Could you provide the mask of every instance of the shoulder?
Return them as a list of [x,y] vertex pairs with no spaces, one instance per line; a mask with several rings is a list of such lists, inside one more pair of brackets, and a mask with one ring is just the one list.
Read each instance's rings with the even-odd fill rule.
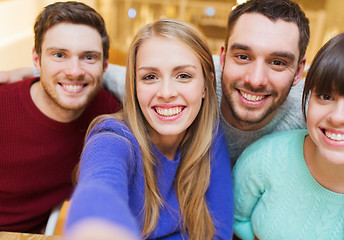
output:
[[87,139],[95,135],[102,133],[114,133],[120,136],[128,138],[132,138],[134,136],[133,135],[128,127],[124,121],[120,121],[116,119],[110,115],[104,115],[100,117],[99,118],[97,124],[92,128],[88,136],[87,135]]
[[305,129],[295,129],[297,130],[292,130],[274,133],[264,136],[246,148],[238,159],[238,162],[244,162],[240,164],[245,164],[245,162],[248,162],[251,164],[262,164],[262,162],[269,165],[280,160],[277,159],[283,159],[289,156],[291,152],[302,150],[304,136],[308,134],[308,131]]
[[119,151],[123,153],[126,152],[131,152],[134,146],[136,149],[138,146],[136,139],[124,121],[120,121],[114,118],[110,115],[104,115],[99,118],[97,122],[90,131],[86,137],[85,146],[89,149],[107,149],[108,152],[114,152],[115,148],[117,153]]
[[121,121],[116,119],[111,115],[104,115],[100,117],[99,118],[96,124],[90,131],[86,138],[87,143],[88,142],[95,139],[102,138],[107,140],[105,141],[115,141],[117,145],[117,143],[123,144],[123,147],[128,144],[131,146],[136,145],[134,146],[138,146],[138,143],[135,137],[127,125],[126,121]]
[[33,77],[35,78],[31,78],[25,79],[21,81],[16,82],[7,84],[0,84],[0,91],[4,93],[9,93],[7,92],[13,90],[17,92],[19,90],[27,91],[30,90],[31,85],[36,81],[39,81],[39,78],[37,77]]
[[270,149],[274,151],[276,151],[276,149],[282,148],[293,142],[297,138],[303,137],[308,133],[306,129],[294,129],[296,130],[283,131],[274,133],[267,135],[264,136],[246,148],[244,152],[251,152],[256,151],[265,152],[266,149]]
[[280,131],[284,131],[292,129],[299,129],[306,128],[306,123],[302,111],[302,96],[304,84],[303,79],[297,85],[292,87],[288,96],[285,102],[281,105],[279,110],[275,117],[275,121],[273,121],[274,127],[275,125],[273,132]]
[[97,104],[103,103],[101,102],[105,100],[109,103],[114,104],[120,106],[120,101],[110,92],[109,91],[102,88],[101,88],[98,94],[96,95],[95,100]]
[[[26,106],[31,104],[28,103],[32,102],[32,99],[30,94],[30,90],[31,86],[34,82],[39,80],[39,78],[28,78],[30,79],[25,79],[21,81],[13,83],[0,85],[0,100],[1,110],[4,111],[8,111],[13,107],[17,108],[18,107],[22,107],[17,105],[24,105]],[[11,114],[13,113],[12,111]]]
[[97,116],[101,114],[108,114],[113,113],[119,111],[122,107],[121,103],[108,91],[103,89],[100,89],[100,90],[93,100],[92,100],[87,108],[86,112],[89,112],[89,114]]

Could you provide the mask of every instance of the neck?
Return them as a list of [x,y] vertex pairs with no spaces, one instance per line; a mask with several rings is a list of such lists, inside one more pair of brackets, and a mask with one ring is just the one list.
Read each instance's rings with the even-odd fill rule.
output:
[[318,149],[316,145],[308,134],[305,139],[304,150],[304,154],[306,163],[309,170],[315,180],[321,185],[325,188],[331,191],[338,193],[344,194],[344,165],[333,164],[328,160],[323,158]]
[[150,133],[150,137],[153,143],[157,148],[168,160],[173,161],[181,142],[183,138],[183,136],[152,136]]
[[70,122],[76,119],[83,113],[84,109],[72,110],[61,108],[57,103],[52,100],[43,88],[40,81],[36,81],[31,87],[30,90],[30,94],[33,101],[36,106],[43,114],[52,119],[59,122],[63,122],[65,123]]

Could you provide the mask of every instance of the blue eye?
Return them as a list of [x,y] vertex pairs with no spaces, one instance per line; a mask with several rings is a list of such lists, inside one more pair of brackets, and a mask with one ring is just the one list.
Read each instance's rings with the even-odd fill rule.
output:
[[95,60],[96,58],[96,57],[92,55],[90,55],[86,56],[86,59],[89,60]]
[[239,55],[238,58],[242,60],[244,60],[248,59],[248,56],[244,55]]
[[285,63],[279,60],[275,60],[271,62],[273,63],[271,64],[279,66],[281,65],[285,65]]
[[55,53],[54,55],[58,58],[62,58],[63,56],[63,54],[61,53]]

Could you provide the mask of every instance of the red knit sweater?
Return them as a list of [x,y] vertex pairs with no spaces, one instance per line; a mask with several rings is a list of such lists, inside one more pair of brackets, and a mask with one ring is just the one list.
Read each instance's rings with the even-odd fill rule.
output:
[[68,123],[57,122],[44,115],[34,104],[30,96],[30,86],[39,78],[31,78],[17,83],[0,86],[0,215],[0,231],[14,231],[38,233],[42,230],[53,207],[70,196],[73,188],[72,183],[72,173],[79,159],[83,144],[85,133],[90,122],[99,114],[112,113],[120,109],[120,103],[109,93],[102,89],[78,119]]

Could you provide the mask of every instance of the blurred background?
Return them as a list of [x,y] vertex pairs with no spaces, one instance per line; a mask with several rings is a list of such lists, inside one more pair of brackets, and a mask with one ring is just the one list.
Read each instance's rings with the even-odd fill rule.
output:
[[[226,27],[227,17],[232,8],[245,0],[134,0],[81,0],[85,3],[93,7],[104,17],[111,40],[110,58],[110,62],[116,64],[125,65],[127,52],[130,42],[137,31],[144,25],[162,17],[179,19],[190,23],[197,27],[206,37],[213,54],[218,54],[224,39]],[[0,0],[0,70],[8,70],[20,67],[32,66],[31,54],[33,46],[33,25],[36,17],[43,8],[45,6],[56,1],[46,0]],[[316,52],[328,39],[337,34],[344,31],[344,0],[294,0],[302,7],[310,21],[311,36],[306,55],[308,64],[310,64]]]

